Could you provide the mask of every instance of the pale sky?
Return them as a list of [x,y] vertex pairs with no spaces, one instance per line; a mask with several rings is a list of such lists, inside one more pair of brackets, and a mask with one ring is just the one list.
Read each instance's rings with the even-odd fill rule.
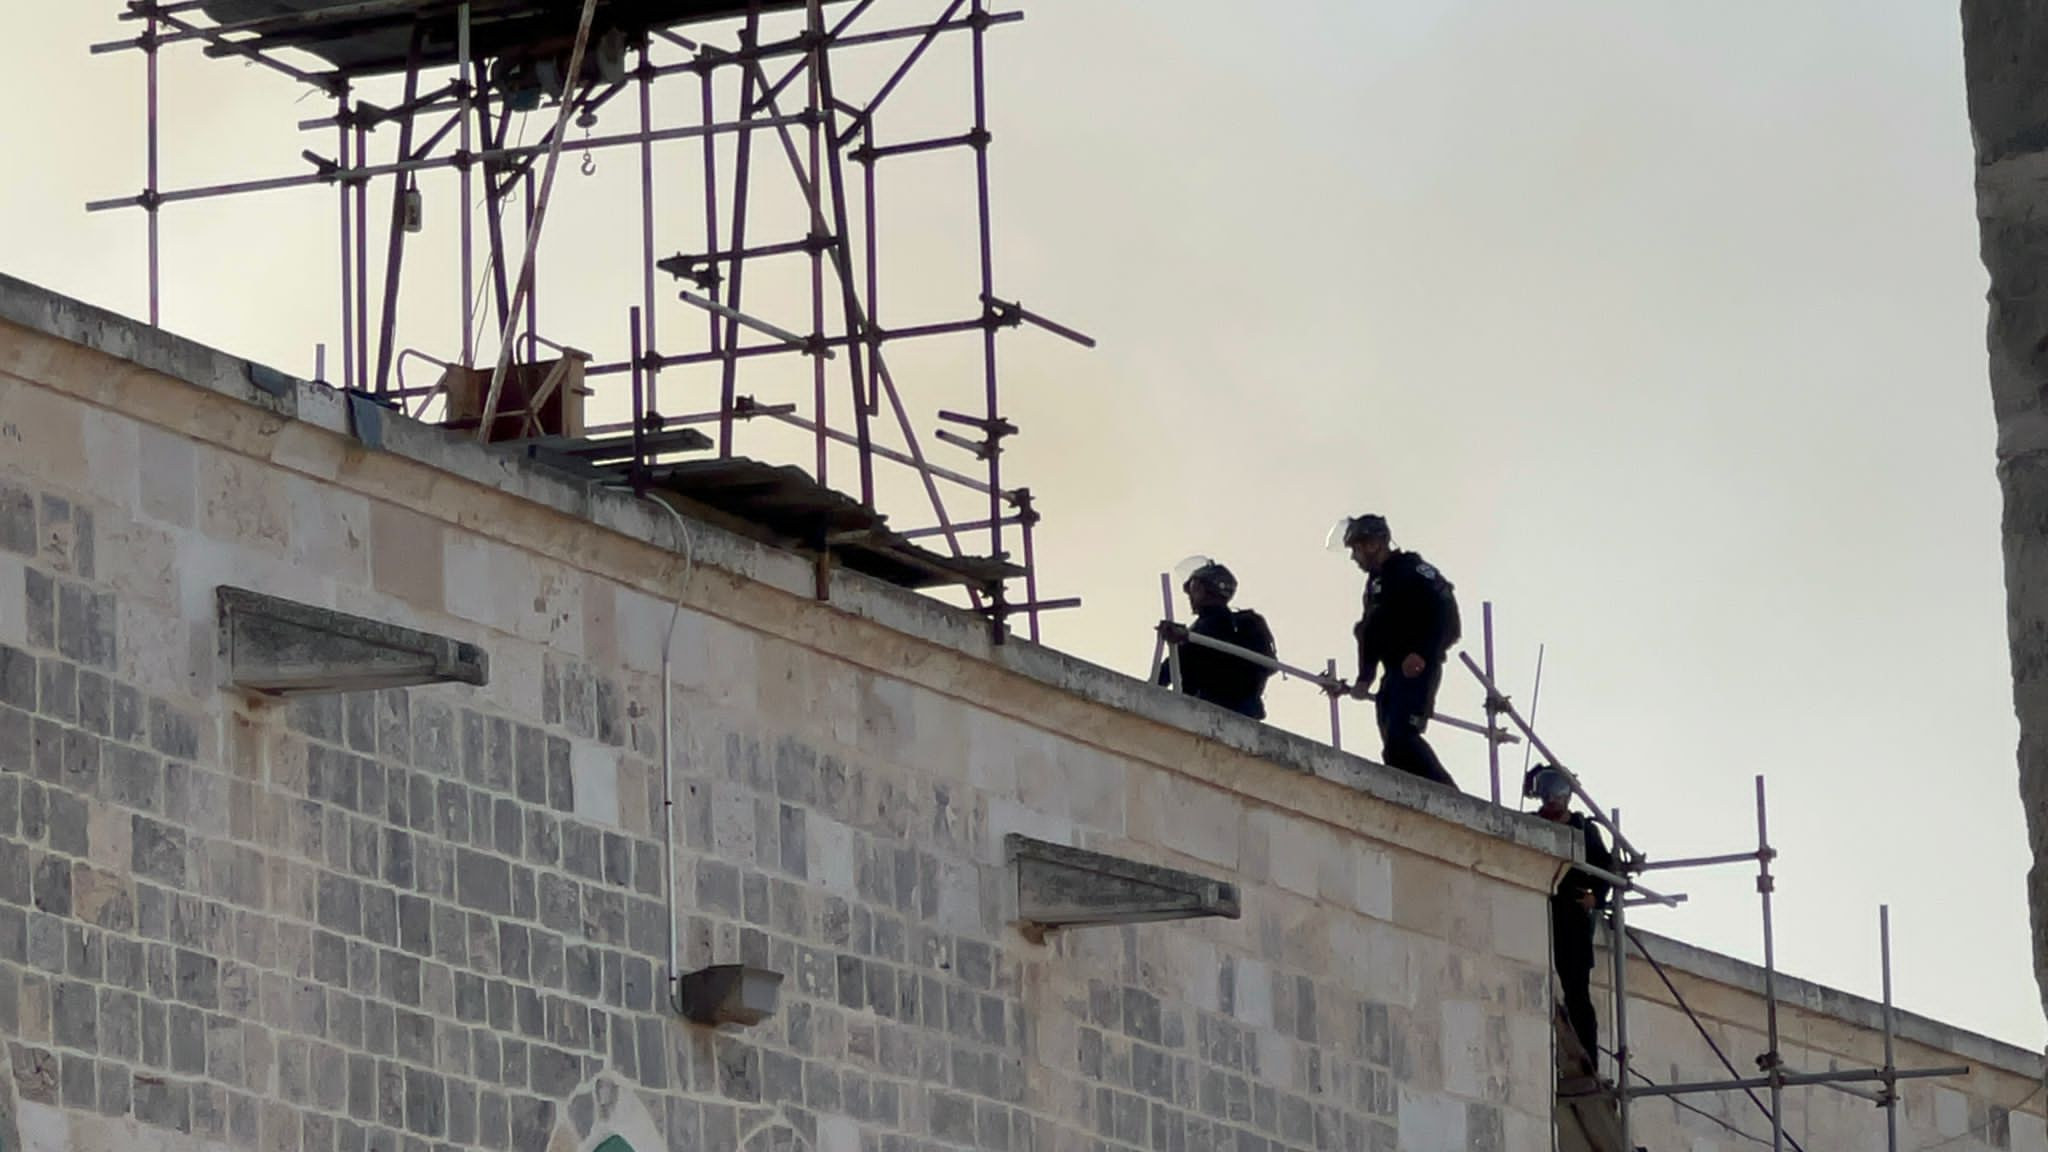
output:
[[[1989,397],[1958,16],[1952,4],[1882,0],[1697,5],[1500,0],[1296,1],[1263,10],[1202,0],[1035,0],[990,42],[998,292],[1101,339],[1092,354],[1030,332],[1005,336],[1005,413],[1019,425],[1005,478],[1038,494],[1044,595],[1085,597],[1085,608],[1047,618],[1048,643],[1141,675],[1158,613],[1158,574],[1196,551],[1226,560],[1296,663],[1346,656],[1361,578],[1321,543],[1339,515],[1374,510],[1457,582],[1475,651],[1482,600],[1496,601],[1507,688],[1526,706],[1537,644],[1549,645],[1538,727],[1653,857],[1731,852],[1755,845],[1752,776],[1767,774],[1778,863],[1777,954],[1786,972],[1875,997],[1878,903],[1892,904],[1896,995],[1901,1006],[2032,1048],[2048,1040],[2030,966]],[[88,57],[87,43],[121,34],[113,3],[16,0],[37,17],[0,45],[13,113],[0,123],[0,270],[135,316],[144,310],[140,215],[86,215],[82,203],[140,188],[140,57]],[[166,213],[166,326],[226,350],[309,376],[315,343],[338,341],[333,196],[321,190],[174,208]],[[187,51],[166,56],[166,186],[302,171],[298,150],[333,145],[291,127],[332,107],[278,77]],[[616,354],[638,293],[636,166],[616,150],[587,178],[565,163],[543,262],[543,315],[556,338]],[[961,158],[925,157],[883,168],[884,323],[958,318],[972,311],[973,265]],[[406,300],[404,342],[445,356],[457,338],[452,180],[435,175]],[[1683,910],[1641,914],[1645,927],[1753,960],[1762,954],[1752,875],[1739,869],[1664,879],[1693,898]],[[976,403],[979,365],[971,342],[904,354],[893,364],[929,450],[955,468],[972,462],[929,438],[936,409]],[[947,135],[968,127],[959,52],[937,51],[890,105],[889,136]],[[660,252],[703,246],[692,146],[662,154]],[[1273,685],[1274,722],[1326,738],[1324,701],[1303,684]],[[795,266],[752,281],[764,317],[806,328]],[[1440,730],[1435,742],[1467,791],[1486,792],[1484,743]],[[700,349],[703,325],[663,286],[664,351]],[[713,376],[670,374],[671,413],[713,407]],[[747,429],[741,450],[808,465],[809,447]],[[742,383],[769,400],[809,396],[801,367]],[[899,526],[928,523],[899,475],[884,493]],[[1454,671],[1442,704],[1476,714],[1479,691]],[[1352,744],[1376,753],[1368,705],[1346,713]],[[661,124],[695,114],[688,85],[655,106]],[[789,182],[757,183],[762,222]],[[630,128],[623,101],[597,131]],[[938,5],[887,0],[909,17]]]

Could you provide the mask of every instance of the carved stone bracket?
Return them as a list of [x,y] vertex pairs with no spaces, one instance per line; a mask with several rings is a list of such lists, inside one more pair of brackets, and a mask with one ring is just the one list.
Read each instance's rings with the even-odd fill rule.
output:
[[479,647],[440,636],[228,586],[218,587],[220,652],[230,685],[246,691],[271,696],[342,693],[450,682],[484,685],[488,680],[488,658]]
[[1185,872],[1012,834],[1005,837],[1006,857],[1017,881],[1018,922],[1028,936],[1038,940],[1048,930],[1066,927],[1138,923],[1210,917],[1238,918],[1241,912],[1237,886]]

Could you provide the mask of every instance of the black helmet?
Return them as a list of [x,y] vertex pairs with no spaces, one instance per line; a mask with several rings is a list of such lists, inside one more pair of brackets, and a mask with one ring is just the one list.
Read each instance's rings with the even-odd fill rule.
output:
[[1182,590],[1188,593],[1197,582],[1205,585],[1227,602],[1233,597],[1237,587],[1237,578],[1226,566],[1208,557],[1194,557],[1182,563],[1181,568],[1186,574],[1182,583]]
[[1542,801],[1554,800],[1567,801],[1574,792],[1570,777],[1563,771],[1548,764],[1538,764],[1525,775],[1523,793],[1526,798]]
[[1334,526],[1327,540],[1327,545],[1331,551],[1342,552],[1348,551],[1352,544],[1362,539],[1379,538],[1390,538],[1391,534],[1387,520],[1380,514],[1366,513],[1356,516],[1343,518]]

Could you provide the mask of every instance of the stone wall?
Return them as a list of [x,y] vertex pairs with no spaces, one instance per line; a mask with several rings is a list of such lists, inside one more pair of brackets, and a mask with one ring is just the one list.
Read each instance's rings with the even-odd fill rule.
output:
[[[1634,953],[1628,966],[1633,1083],[1696,1083],[1757,1076],[1756,1057],[1768,1048],[1762,969],[1649,933],[1637,933],[1656,965]],[[1899,1148],[1957,1151],[2048,1152],[2048,1102],[2042,1057],[1908,1013],[1895,1014],[1895,1059],[1902,1070],[1969,1066],[1967,1076],[1900,1081]],[[1790,1072],[1821,1072],[1882,1067],[1884,1060],[1882,1005],[1780,974],[1778,980],[1780,1051]],[[1634,1103],[1635,1141],[1649,1148],[1712,1152],[1755,1147],[1772,1132],[1765,1113],[1741,1091]],[[1782,1103],[1787,1135],[1805,1148],[1886,1148],[1886,1118],[1871,1098],[1880,1086],[1863,1082],[1851,1092],[1829,1087],[1787,1088]],[[1595,976],[1603,1046],[1612,1046],[1611,987],[1605,965]],[[1715,1055],[1716,1046],[1734,1066],[1733,1074]],[[1768,1105],[1768,1091],[1759,1088],[1757,1096]]]
[[[994,648],[977,619],[843,573],[816,602],[810,562],[697,525],[682,540],[660,512],[524,468],[393,418],[367,425],[332,394],[0,279],[0,1022],[10,1074],[0,1078],[0,1149],[590,1149],[616,1135],[636,1149],[1098,1149],[1534,1150],[1549,1147],[1550,1039],[1544,894],[1568,844],[1555,830],[1021,642]],[[213,596],[226,584],[459,638],[489,653],[490,682],[268,703],[223,690]],[[1002,840],[1015,831],[1237,883],[1243,918],[1081,929],[1033,945],[1012,926]],[[672,925],[687,968],[740,960],[785,974],[780,1011],[757,1028],[713,1030],[680,1022],[663,1004]],[[662,640],[674,623],[675,870],[664,870],[660,715]]]

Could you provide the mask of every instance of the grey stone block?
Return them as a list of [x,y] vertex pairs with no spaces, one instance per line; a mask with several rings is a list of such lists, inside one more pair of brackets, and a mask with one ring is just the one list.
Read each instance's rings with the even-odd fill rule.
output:
[[111,683],[101,674],[88,670],[82,670],[77,673],[77,708],[79,725],[98,736],[109,736],[112,732],[112,707],[113,691]]
[[142,693],[132,686],[110,681],[111,712],[109,736],[113,739],[127,743],[137,742],[146,735],[146,709]]
[[352,692],[341,697],[340,702],[344,716],[345,745],[353,752],[374,755],[378,752],[378,692]]
[[371,1056],[364,1054],[351,1054],[348,1059],[347,1086],[348,1113],[353,1119],[366,1122],[374,1120],[376,1116],[377,1084],[376,1062]]
[[411,833],[395,826],[382,829],[383,842],[382,847],[383,878],[386,883],[398,889],[409,889],[414,885],[417,874],[413,839]]
[[635,951],[651,954],[665,950],[669,940],[669,919],[665,907],[657,901],[640,899],[636,897],[625,897],[627,913],[628,945]]
[[635,891],[642,895],[656,897],[662,895],[664,862],[660,845],[650,842],[636,842],[634,846],[633,881]]
[[536,806],[546,806],[548,797],[547,766],[552,753],[560,757],[566,769],[569,751],[567,742],[547,737],[541,730],[525,725],[517,725],[515,731],[515,759],[514,764],[516,795],[521,802]]
[[178,1132],[189,1132],[191,1121],[189,1090],[187,1085],[149,1074],[137,1073],[133,1078],[132,1086],[133,1114],[142,1123]]
[[116,638],[116,606],[112,595],[68,582],[60,582],[57,591],[57,611],[58,651],[68,660],[80,665],[107,670],[114,669],[117,655]]
[[421,773],[412,773],[407,775],[406,802],[409,827],[413,832],[431,836],[438,831],[437,793],[434,778]]
[[559,863],[561,856],[561,825],[557,818],[539,810],[528,810],[524,817],[526,825],[525,843],[527,858],[536,865],[551,867]]
[[98,1113],[103,1116],[117,1118],[127,1116],[131,1110],[132,1088],[132,1071],[121,1065],[103,1061],[98,1066],[99,1093],[95,1106]]
[[362,909],[361,886],[350,878],[329,872],[321,872],[317,883],[316,906],[318,923],[328,930],[345,935],[359,935],[362,930]]
[[49,845],[52,850],[76,857],[89,856],[87,810],[85,803],[76,793],[52,789],[47,795],[47,832]]
[[61,1056],[61,1102],[66,1109],[74,1111],[91,1111],[96,1107],[97,1099],[96,1061],[91,1057],[68,1051]]
[[497,915],[508,915],[511,911],[510,874],[507,862],[499,858],[463,848],[458,854],[457,875],[460,902],[466,907]]
[[531,1089],[540,1095],[564,1101],[582,1083],[581,1058],[570,1051],[545,1045],[534,1045],[530,1051]]
[[386,951],[379,955],[379,991],[383,997],[403,1006],[416,1008],[420,1006],[422,998],[421,964],[417,957],[400,952]]
[[606,884],[621,887],[630,886],[632,867],[632,843],[617,833],[606,832],[602,834],[603,867],[603,878]]
[[457,719],[452,707],[431,692],[414,694],[410,705],[413,740],[411,762],[414,767],[441,776],[453,776],[458,768]]
[[772,924],[773,910],[769,880],[766,875],[755,872],[745,872],[742,877],[742,912],[745,920],[751,924],[764,927]]
[[188,881],[188,853],[186,835],[182,830],[138,814],[131,818],[131,866],[137,876],[177,887],[183,887]]
[[104,975],[103,950],[103,933],[93,928],[77,924],[67,924],[66,929],[66,971],[73,977],[95,982],[102,980]]
[[206,1031],[204,1014],[195,1008],[173,1004],[167,1008],[170,1067],[173,1072],[182,1075],[204,1075],[206,1070]]
[[546,1147],[555,1125],[555,1104],[551,1101],[523,1095],[513,1098],[511,1110],[511,1146],[516,1149],[537,1149]]
[[89,1052],[98,1052],[98,1000],[96,990],[90,985],[79,981],[62,980],[52,982],[52,1016],[55,1039],[59,1045]]
[[727,1100],[757,1104],[762,1098],[761,1052],[757,1047],[729,1036],[719,1035],[714,1050],[719,1093]]
[[602,835],[598,830],[571,820],[562,823],[562,866],[573,875],[586,880],[601,881],[603,877],[603,858]]
[[162,812],[164,779],[162,762],[157,756],[143,749],[114,744],[105,746],[103,757],[103,776],[107,798],[120,805],[154,813]]
[[569,757],[566,753],[566,745],[558,741],[550,741],[548,745],[546,802],[547,806],[557,811],[565,813],[573,812],[575,808],[574,780]]
[[494,803],[492,814],[492,839],[495,850],[509,857],[517,858],[523,855],[526,822],[523,809],[510,799],[499,798]]
[[462,845],[471,842],[470,827],[471,810],[467,788],[458,780],[440,780],[436,786],[434,812],[442,837],[453,844]]
[[41,499],[41,521],[38,541],[43,558],[57,570],[92,579],[95,575],[95,542],[94,517],[90,510],[58,497],[46,494]]
[[407,1129],[418,1135],[437,1138],[447,1134],[447,1107],[446,1088],[442,1077],[426,1069],[408,1066],[404,1071],[405,1112]]
[[198,756],[200,721],[181,709],[162,700],[153,698],[148,702],[148,718],[150,745],[161,754],[172,759],[191,760]]
[[61,917],[71,915],[72,905],[71,861],[62,856],[33,856],[32,904],[38,911]]
[[0,483],[0,550],[31,558],[38,554],[38,539],[35,496],[30,491],[5,483]]
[[29,653],[0,644],[0,703],[13,707],[27,713],[38,711],[38,688],[39,682],[37,659]]
[[25,591],[28,640],[32,648],[48,651],[57,649],[57,588],[53,578],[31,567],[25,575]]
[[[43,717],[67,724],[77,724],[78,713],[77,668],[60,660],[46,659],[37,663],[40,692],[38,711]],[[0,699],[5,699],[5,689],[0,687]],[[0,672],[0,680],[4,680],[4,672]]]

